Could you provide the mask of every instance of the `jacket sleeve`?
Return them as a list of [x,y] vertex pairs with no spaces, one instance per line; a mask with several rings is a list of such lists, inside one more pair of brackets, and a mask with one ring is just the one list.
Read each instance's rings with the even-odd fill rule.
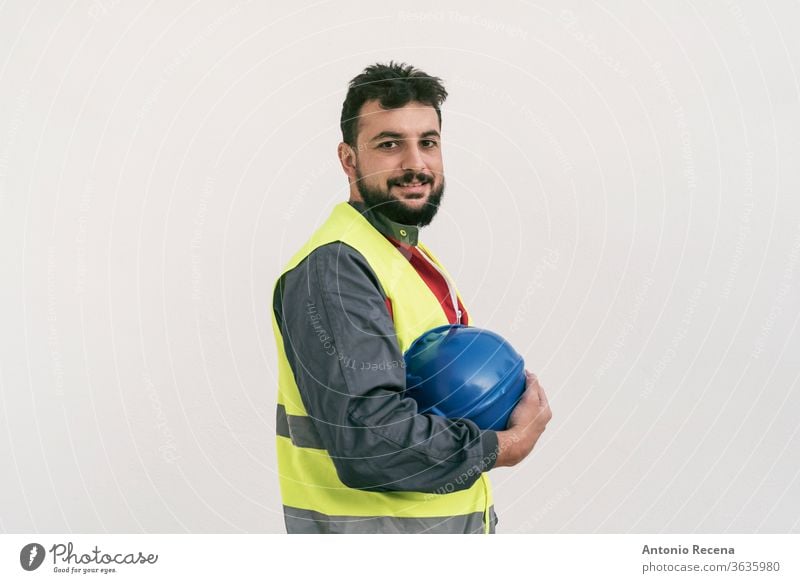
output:
[[404,363],[381,285],[364,257],[345,243],[336,242],[318,248],[279,280],[272,305],[283,337],[284,347],[305,407],[333,462],[340,480],[348,487],[376,491],[452,492],[470,487],[481,474],[495,466],[498,442],[495,431],[482,431],[470,420],[454,420],[418,413],[416,401],[402,396],[406,384]]

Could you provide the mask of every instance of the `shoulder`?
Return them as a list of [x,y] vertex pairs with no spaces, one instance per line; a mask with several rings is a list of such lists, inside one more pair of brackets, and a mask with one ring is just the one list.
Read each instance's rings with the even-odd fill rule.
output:
[[326,298],[332,298],[336,305],[359,311],[366,305],[384,304],[387,296],[377,276],[364,256],[351,246],[337,241],[320,246],[315,249],[292,269],[282,274],[276,284],[273,296],[273,311],[280,327],[288,316],[291,321],[291,316],[303,317],[305,306],[309,300],[315,303],[324,302]]
[[351,291],[365,293],[379,293],[385,297],[385,293],[376,274],[363,254],[344,242],[336,241],[319,246],[292,269],[285,272],[279,279],[275,291],[275,296],[283,296],[291,290],[306,289],[310,292],[317,291],[336,292]]

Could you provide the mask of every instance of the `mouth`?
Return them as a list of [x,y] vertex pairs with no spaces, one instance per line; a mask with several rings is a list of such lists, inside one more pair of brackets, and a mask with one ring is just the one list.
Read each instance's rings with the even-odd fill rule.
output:
[[418,194],[420,195],[425,194],[429,186],[429,183],[414,182],[414,183],[403,184],[399,184],[393,185],[393,188],[399,189],[402,192],[407,195],[411,195]]

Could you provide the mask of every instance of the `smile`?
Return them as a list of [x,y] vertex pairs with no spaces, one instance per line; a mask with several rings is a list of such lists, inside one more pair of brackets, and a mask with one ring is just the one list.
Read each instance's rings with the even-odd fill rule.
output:
[[401,185],[395,185],[395,187],[400,189],[405,192],[414,193],[419,192],[423,192],[429,184],[425,184],[417,183],[419,184]]

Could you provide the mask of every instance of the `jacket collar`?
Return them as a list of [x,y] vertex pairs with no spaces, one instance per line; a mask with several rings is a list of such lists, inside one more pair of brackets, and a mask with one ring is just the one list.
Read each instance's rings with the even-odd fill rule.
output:
[[393,239],[405,245],[416,246],[418,242],[419,231],[419,227],[415,225],[406,225],[393,221],[378,211],[367,209],[364,203],[356,201],[348,201],[349,204],[361,213],[364,218],[377,230],[385,236]]

